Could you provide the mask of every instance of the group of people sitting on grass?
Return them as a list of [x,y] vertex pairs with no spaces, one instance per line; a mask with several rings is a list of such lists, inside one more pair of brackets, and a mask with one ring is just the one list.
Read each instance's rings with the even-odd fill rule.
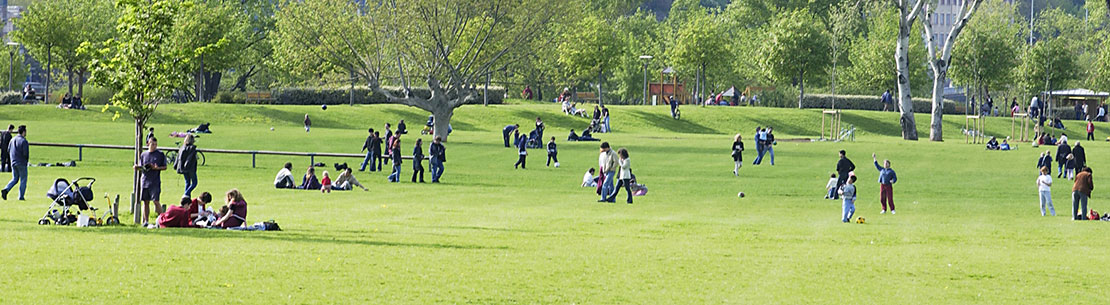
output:
[[82,102],[81,96],[72,96],[68,93],[66,93],[61,102],[57,107],[61,109],[65,109],[84,110],[86,109]]
[[988,141],[986,145],[986,150],[1000,150],[1007,151],[1013,149],[1008,142],[1008,137],[1004,139],[1000,144],[996,138],[992,136]]
[[247,214],[247,203],[238,189],[232,189],[226,193],[224,205],[216,212],[208,206],[213,200],[211,193],[205,192],[196,198],[182,197],[179,205],[169,207],[157,217],[157,227],[164,228],[172,227],[197,228],[214,228],[244,230],[256,230],[260,229],[245,226]]
[[333,190],[341,191],[352,190],[355,186],[368,192],[368,189],[361,184],[353,174],[353,170],[350,167],[342,166],[338,177],[333,180],[328,171],[323,171],[321,179],[316,176],[316,166],[310,166],[302,178],[300,185],[294,184],[294,180],[291,172],[293,167],[292,163],[287,163],[279,170],[274,182],[275,188],[284,189],[317,190],[325,193],[329,193]]

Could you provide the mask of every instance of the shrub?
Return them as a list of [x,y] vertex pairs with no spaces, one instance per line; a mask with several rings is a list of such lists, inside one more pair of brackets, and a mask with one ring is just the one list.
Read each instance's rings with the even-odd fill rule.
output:
[[0,93],[0,104],[20,104],[22,101],[22,92],[17,92],[11,91],[13,92],[4,92]]

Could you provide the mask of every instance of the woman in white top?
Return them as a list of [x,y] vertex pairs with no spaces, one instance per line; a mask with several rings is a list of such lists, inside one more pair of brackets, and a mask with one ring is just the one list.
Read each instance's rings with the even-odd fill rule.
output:
[[1040,176],[1037,178],[1036,183],[1039,193],[1041,213],[1044,217],[1046,213],[1045,210],[1047,205],[1047,207],[1052,216],[1056,216],[1052,203],[1051,192],[1052,179],[1048,167],[1042,167],[1040,170]]
[[622,186],[626,189],[627,197],[626,203],[633,204],[632,193],[630,189],[632,177],[631,172],[631,166],[628,152],[624,147],[618,150],[619,161],[618,159],[619,169],[617,176],[619,180],[617,185],[612,194],[605,200],[609,202],[615,202],[615,198]]

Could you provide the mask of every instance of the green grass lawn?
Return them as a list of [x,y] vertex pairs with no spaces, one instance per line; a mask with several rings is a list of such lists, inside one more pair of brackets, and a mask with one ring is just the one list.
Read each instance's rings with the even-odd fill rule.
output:
[[[1070,221],[1070,182],[1059,178],[1053,188],[1058,217],[1041,217],[1037,205],[1034,164],[1039,151],[1025,143],[1015,152],[987,152],[982,145],[964,144],[962,115],[946,118],[947,143],[900,141],[896,113],[847,111],[843,119],[860,130],[855,143],[781,141],[775,148],[777,165],[752,166],[751,132],[757,126],[775,126],[779,139],[818,137],[820,110],[683,107],[683,121],[671,120],[665,107],[612,106],[613,134],[598,134],[601,139],[630,150],[636,174],[651,190],[632,205],[599,203],[591,190],[578,187],[584,170],[597,166],[597,143],[565,143],[567,130],[585,127],[587,120],[562,115],[554,103],[500,106],[467,106],[456,111],[443,184],[409,184],[410,163],[403,165],[404,183],[389,184],[383,172],[357,174],[372,191],[322,193],[272,189],[273,177],[281,163],[294,162],[296,173],[303,173],[308,157],[259,156],[257,169],[250,166],[250,156],[207,154],[207,165],[200,168],[200,188],[219,197],[230,188],[240,188],[249,203],[249,223],[275,219],[284,232],[236,232],[194,229],[143,229],[136,226],[86,228],[35,225],[49,203],[43,193],[55,178],[97,177],[95,206],[104,207],[103,193],[129,195],[131,171],[128,151],[86,149],[78,168],[31,168],[28,201],[0,201],[0,304],[51,304],[76,302],[158,304],[201,299],[208,303],[548,304],[1102,304],[1106,288],[1110,223]],[[413,132],[402,142],[407,155],[427,114],[403,106],[309,107],[188,104],[161,106],[153,124],[164,145],[173,145],[166,134],[211,121],[214,133],[197,140],[201,148],[358,153],[367,129],[404,118]],[[0,106],[0,123],[28,124],[31,142],[130,144],[133,138],[131,122],[97,111],[64,111],[42,106]],[[528,126],[541,115],[560,144],[561,169],[543,167],[543,151],[532,150],[528,170],[514,170],[515,150],[501,147],[500,127],[513,122]],[[859,168],[857,215],[868,218],[866,225],[840,223],[840,203],[821,199],[838,150],[846,149]],[[895,186],[898,215],[879,215],[877,175],[869,160],[872,152],[891,159],[901,181]],[[1084,144],[1099,187],[1110,182],[1101,162],[1110,156],[1105,141]],[[76,149],[32,147],[32,162],[62,162],[77,158]],[[734,133],[743,132],[748,148],[740,177],[733,177],[729,148]],[[184,186],[179,174],[163,173],[163,198],[172,203]],[[989,135],[1010,135],[1010,119],[992,118],[986,123]],[[1096,210],[1110,211],[1104,192],[1097,186],[1090,205]],[[315,127],[309,135],[300,127],[304,113],[312,115]],[[919,131],[927,139],[928,116],[917,116]],[[358,164],[359,159],[317,158],[321,162]],[[1100,123],[1096,136],[1106,139],[1110,125]],[[121,208],[125,222],[132,218],[125,203]],[[1069,129],[1082,130],[1080,122],[1068,122]]]

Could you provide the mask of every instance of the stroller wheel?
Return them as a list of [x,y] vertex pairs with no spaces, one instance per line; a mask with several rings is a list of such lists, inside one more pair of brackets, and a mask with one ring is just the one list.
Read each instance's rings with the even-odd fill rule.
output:
[[50,225],[51,223],[50,219],[43,217],[45,218],[40,219],[38,222],[39,225]]
[[119,220],[118,217],[114,216],[112,216],[106,219],[105,221],[105,225],[117,225],[119,224]]

